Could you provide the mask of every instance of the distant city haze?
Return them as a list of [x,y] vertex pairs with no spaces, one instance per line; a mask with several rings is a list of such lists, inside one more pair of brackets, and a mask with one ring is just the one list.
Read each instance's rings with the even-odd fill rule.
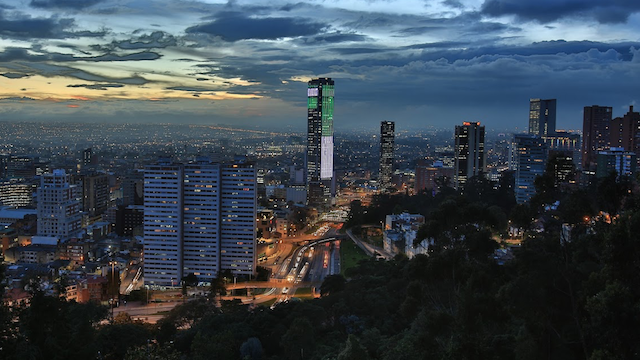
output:
[[594,105],[611,107],[614,118],[625,114],[629,106],[637,103],[640,78],[640,3],[633,1],[618,2],[561,0],[540,2],[535,0],[359,1],[301,2],[248,0],[223,2],[142,0],[126,4],[113,0],[72,1],[68,0],[25,1],[5,0],[0,7],[0,121],[228,124],[245,128],[306,130],[307,82],[314,78],[332,78],[335,82],[335,130],[368,129],[375,132],[381,121],[395,121],[397,130],[448,128],[465,121],[480,122],[489,130],[527,131],[529,99],[557,99],[557,129],[582,129],[583,107]]

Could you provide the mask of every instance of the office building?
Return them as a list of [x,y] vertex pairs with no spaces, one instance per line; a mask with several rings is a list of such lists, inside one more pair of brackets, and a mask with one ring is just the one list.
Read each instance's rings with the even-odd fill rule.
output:
[[575,168],[579,168],[581,165],[581,158],[582,154],[581,147],[581,138],[579,134],[575,133],[570,133],[562,130],[558,130],[553,134],[541,137],[549,152],[549,156],[556,154],[561,155],[566,158],[570,158]]
[[541,137],[554,134],[556,129],[556,99],[549,99],[545,100],[539,99],[530,99],[529,124],[529,134]]
[[109,181],[107,174],[94,172],[88,172],[78,175],[74,175],[72,178],[73,183],[78,186],[81,202],[81,210],[87,214],[91,218],[99,217],[101,215],[105,213],[109,205],[110,196]]
[[56,169],[51,173],[43,174],[37,196],[38,202],[37,209],[38,213],[37,228],[38,235],[44,236],[55,237],[62,241],[66,241],[72,237],[77,236],[81,229],[81,220],[80,203],[77,199],[77,195],[76,186],[71,184],[70,175],[60,169]]
[[4,181],[0,181],[0,205],[19,208],[28,207],[34,207],[34,194],[36,193],[38,181],[34,180],[9,179]]
[[512,144],[512,155],[510,168],[515,169],[515,194],[517,203],[521,204],[529,201],[536,191],[535,190],[534,182],[536,177],[544,174],[548,154],[547,147],[542,138],[529,134],[515,134]]
[[583,118],[583,131],[582,154],[582,169],[586,170],[595,169],[597,155],[599,151],[605,150],[610,147],[610,129],[612,118],[612,107],[594,105],[584,107]]
[[610,172],[615,172],[618,180],[621,176],[630,177],[636,172],[636,162],[637,157],[635,153],[618,147],[612,147],[611,149],[598,152],[597,159],[596,177],[601,178],[609,176]]
[[454,176],[454,168],[448,167],[443,167],[443,161],[437,161],[430,165],[424,161],[420,161],[416,166],[415,175],[414,189],[416,193],[424,190],[428,190],[434,193],[439,192],[444,185],[452,186],[452,180]]
[[381,121],[380,140],[380,153],[379,176],[379,188],[383,191],[385,191],[392,186],[391,180],[392,180],[394,160],[394,150],[395,128],[395,123],[391,121]]
[[88,148],[82,151],[82,168],[86,168],[92,165],[93,163],[93,155],[92,148]]
[[468,179],[474,176],[484,173],[486,169],[485,140],[485,127],[480,125],[480,122],[464,122],[463,125],[455,127],[455,155],[454,178],[454,187],[457,189],[463,189]]
[[611,121],[610,138],[610,148],[622,148],[626,151],[633,151],[636,155],[636,160],[639,153],[640,155],[640,113],[634,111],[633,106],[630,106],[629,111],[622,117],[617,117]]
[[308,102],[308,124],[306,158],[306,173],[307,203],[311,205],[328,205],[332,203],[335,192],[335,187],[333,175],[333,120],[334,98],[334,81],[329,78],[320,78],[309,81],[307,90]]
[[236,275],[250,275],[255,273],[256,201],[256,171],[253,163],[242,161],[231,163],[212,163],[200,158],[196,163],[178,164],[165,161],[146,167],[144,177],[144,241],[145,285],[156,287],[177,286],[181,278],[192,272],[202,281],[208,281],[217,276],[218,272],[227,269]]

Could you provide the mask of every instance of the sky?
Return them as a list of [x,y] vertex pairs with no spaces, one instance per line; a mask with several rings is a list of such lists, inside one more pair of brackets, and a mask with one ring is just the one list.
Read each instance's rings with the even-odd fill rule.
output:
[[306,82],[315,77],[332,77],[336,85],[334,120],[335,129],[375,129],[382,120],[396,121],[396,129],[452,128],[464,121],[479,121],[490,129],[521,130],[527,129],[529,98],[558,99],[557,129],[581,129],[583,107],[590,105],[613,106],[613,116],[622,116],[640,99],[640,0],[422,0],[226,1],[204,0],[0,0],[0,121],[40,121],[229,124],[234,126],[304,130],[306,126]]

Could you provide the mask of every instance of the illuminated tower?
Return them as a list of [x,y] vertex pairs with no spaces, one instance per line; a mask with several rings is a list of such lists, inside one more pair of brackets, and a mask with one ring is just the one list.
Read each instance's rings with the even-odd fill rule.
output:
[[556,130],[556,99],[549,99],[545,100],[537,99],[530,99],[529,126],[529,134],[541,137],[555,134]]
[[334,196],[333,167],[333,119],[334,97],[334,81],[329,78],[321,78],[308,81],[308,126],[306,160],[306,173],[307,203],[311,205],[330,205]]
[[480,125],[480,122],[464,122],[462,126],[455,126],[455,162],[454,185],[455,189],[463,189],[468,179],[476,175],[482,174],[486,170],[485,151],[485,127]]
[[379,177],[380,189],[384,191],[391,187],[391,180],[393,172],[394,154],[394,137],[395,123],[391,121],[381,121],[380,146],[380,160]]

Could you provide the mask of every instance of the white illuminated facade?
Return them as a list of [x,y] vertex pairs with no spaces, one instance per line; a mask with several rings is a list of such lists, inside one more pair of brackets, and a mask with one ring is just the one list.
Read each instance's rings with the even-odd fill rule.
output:
[[217,276],[218,271],[229,269],[234,274],[248,276],[255,273],[256,170],[251,162],[240,162],[228,164],[211,163],[205,160],[187,164],[173,164],[167,163],[148,166],[145,170],[144,256],[145,284],[154,287],[178,286],[181,278],[192,272],[202,281],[208,281]]
[[334,81],[329,78],[312,79],[308,84],[307,94],[308,98],[308,122],[306,164],[306,179],[307,203],[313,205],[330,205],[335,194],[333,178],[333,156],[334,152],[333,129],[334,87]]
[[41,178],[41,182],[37,192],[38,204],[37,208],[38,212],[37,228],[39,236],[45,236],[56,237],[61,241],[65,241],[77,235],[81,230],[81,219],[80,204],[77,198],[77,189],[75,185],[71,185],[70,176],[63,170],[59,169],[49,173],[43,174]]

